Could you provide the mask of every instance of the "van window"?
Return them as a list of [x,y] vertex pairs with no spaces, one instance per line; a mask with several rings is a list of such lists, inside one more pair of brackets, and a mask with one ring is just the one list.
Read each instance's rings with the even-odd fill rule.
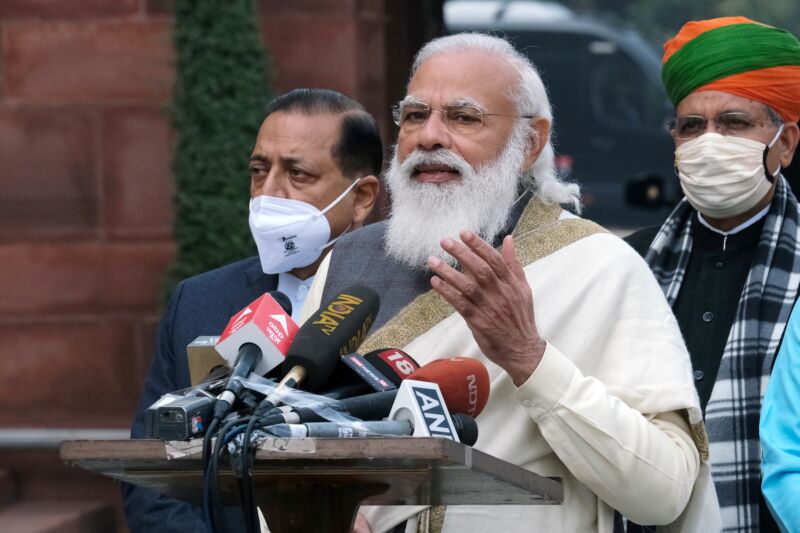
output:
[[663,89],[648,77],[643,75],[642,68],[625,53],[614,47],[604,47],[597,45],[606,41],[595,41],[589,48],[595,52],[589,75],[590,97],[592,111],[601,124],[605,123],[637,130],[656,131],[663,131],[665,119],[665,97]]

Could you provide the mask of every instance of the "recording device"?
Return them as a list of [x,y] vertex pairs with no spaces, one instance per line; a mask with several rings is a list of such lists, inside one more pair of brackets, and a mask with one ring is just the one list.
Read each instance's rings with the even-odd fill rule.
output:
[[199,336],[186,346],[186,351],[191,385],[198,385],[212,369],[220,365],[227,366],[226,362],[215,348],[219,339],[219,335],[214,336]]
[[398,349],[390,349],[382,348],[368,353],[363,356],[356,354],[349,354],[342,357],[335,367],[332,375],[325,389],[319,393],[333,399],[341,399],[371,392],[394,389],[407,377],[414,371],[419,368],[419,364],[409,355]]
[[203,434],[212,420],[216,398],[210,395],[200,395],[196,396],[185,396],[171,398],[167,396],[162,397],[163,402],[156,408],[153,421],[154,425],[153,435],[145,435],[150,438],[156,438],[167,441],[180,440],[189,440]]
[[213,419],[221,420],[231,410],[236,398],[240,396],[243,387],[242,380],[252,372],[263,374],[281,364],[298,329],[290,314],[291,304],[287,296],[277,291],[272,291],[261,296],[232,318],[228,324],[216,345],[216,349],[229,363],[232,369],[224,391],[218,396],[213,409]]
[[329,378],[340,356],[354,352],[364,339],[374,321],[379,309],[379,297],[375,291],[367,287],[355,285],[347,288],[325,303],[300,327],[286,354],[284,365],[286,372],[275,391],[262,401],[257,408],[257,414],[266,413],[281,402],[281,398],[287,388],[292,388],[304,383],[307,389],[314,390],[323,385]]
[[225,384],[230,370],[227,366],[221,365],[212,369],[201,382],[190,388],[166,394],[153,403],[144,413],[144,437],[165,440],[187,440],[202,434],[210,421],[216,395],[221,391]]
[[[357,438],[381,436],[411,436],[414,431],[414,425],[408,420],[382,420],[380,421],[356,421],[343,423],[327,422],[314,422],[302,424],[279,424],[267,428],[270,433],[276,436],[284,438]],[[474,445],[477,440],[478,432],[477,424],[474,418],[461,412],[453,416],[454,427],[459,439],[453,439],[469,446]]]
[[469,446],[473,446],[477,442],[479,434],[477,422],[472,416],[464,413],[456,413],[452,415],[452,421],[461,442]]
[[286,372],[281,384],[293,386],[303,382],[309,390],[316,390],[327,381],[339,356],[353,353],[364,340],[374,321],[380,307],[378,293],[367,287],[354,285],[346,288],[320,307],[300,328],[287,352],[283,367]]
[[[490,383],[488,371],[483,363],[475,359],[464,357],[454,357],[432,361],[414,372],[411,379],[421,381],[428,381],[437,383],[447,401],[450,412],[466,413],[473,417],[477,417],[483,410],[488,400],[490,388]],[[449,375],[449,379],[442,379],[443,376]]]
[[241,347],[246,344],[253,344],[259,348],[262,354],[252,370],[261,376],[282,364],[299,329],[297,325],[291,317],[291,303],[287,296],[277,291],[271,291],[258,298],[232,317],[216,344],[215,348],[232,368],[241,358]]
[[[326,409],[320,409],[320,406],[298,407],[283,406],[270,412],[262,423],[266,424],[313,422],[327,420],[323,413],[344,413],[363,420],[377,420],[389,416],[398,395],[398,389],[393,389],[327,402],[323,405]],[[409,379],[417,379],[418,375],[423,377],[425,381],[435,383],[441,389],[445,404],[451,412],[457,410],[450,405],[458,405],[471,395],[484,401],[488,395],[489,379],[469,379],[476,374],[488,373],[482,363],[472,360],[474,364],[463,364],[460,360],[447,360],[433,361],[411,373]],[[472,390],[473,384],[482,386],[479,390]],[[402,354],[411,361],[408,355]]]
[[405,379],[399,388],[388,418],[391,420],[406,421],[410,423],[412,427],[411,435],[416,437],[427,436],[441,437],[459,442],[458,436],[438,385],[435,383]]

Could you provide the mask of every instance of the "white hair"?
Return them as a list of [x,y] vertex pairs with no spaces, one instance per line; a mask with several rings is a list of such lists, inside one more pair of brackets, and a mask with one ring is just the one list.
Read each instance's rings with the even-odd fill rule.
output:
[[[519,82],[515,87],[511,87],[507,95],[515,104],[518,114],[541,117],[553,122],[552,111],[544,84],[532,62],[503,38],[480,33],[460,33],[434,39],[426,44],[415,57],[411,71],[411,78],[424,62],[437,55],[451,53],[478,52],[495,56],[507,62],[519,75]],[[527,185],[532,185],[540,197],[547,202],[571,205],[577,212],[581,211],[580,190],[576,183],[569,183],[560,179],[555,168],[555,154],[549,137],[545,146],[529,172],[522,175],[521,180]],[[529,131],[533,131],[528,122],[522,122]]]

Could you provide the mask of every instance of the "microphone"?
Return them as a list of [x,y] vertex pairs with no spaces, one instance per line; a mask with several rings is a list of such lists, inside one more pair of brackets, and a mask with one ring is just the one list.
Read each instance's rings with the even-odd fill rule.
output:
[[231,318],[215,346],[216,351],[223,357],[229,366],[233,367],[241,362],[240,348],[246,344],[253,344],[261,350],[261,357],[256,357],[252,370],[262,376],[283,362],[298,331],[298,326],[291,317],[291,303],[287,296],[278,291],[270,291],[257,299]]
[[279,384],[289,386],[295,386],[303,381],[310,390],[316,390],[327,381],[339,356],[354,352],[363,341],[372,325],[379,310],[379,296],[374,290],[363,286],[354,285],[346,288],[320,307],[300,328],[287,352],[283,367],[287,372]]
[[[283,423],[295,423],[312,422],[335,419],[333,415],[342,414],[342,420],[345,414],[364,420],[377,420],[389,416],[398,395],[397,388],[329,402],[316,402],[308,403],[304,406],[290,408],[286,406],[270,411],[265,418],[264,425]],[[408,379],[417,379],[417,375],[421,375],[425,381],[438,385],[443,401],[452,413],[460,411],[452,405],[459,406],[464,403],[464,398],[477,397],[485,403],[489,388],[488,373],[481,362],[470,359],[471,363],[465,364],[457,358],[433,361],[411,373]],[[486,379],[469,379],[475,375],[481,375],[487,373]],[[408,355],[401,353],[405,359],[416,364]],[[479,388],[470,392],[471,385]],[[336,415],[335,420],[341,419]]]
[[363,341],[372,325],[379,310],[379,298],[377,292],[367,287],[355,285],[348,287],[320,307],[299,329],[286,354],[284,369],[289,369],[274,391],[259,403],[255,411],[256,416],[262,416],[281,403],[287,388],[292,388],[304,382],[310,390],[316,389],[329,378],[340,355],[353,352]]
[[[324,403],[315,407],[297,407],[286,410],[282,408],[277,408],[268,414],[263,421],[263,425],[267,426],[284,423],[298,423],[327,421],[334,417],[330,416],[331,410],[335,413],[348,414],[353,417],[364,420],[379,420],[387,416],[396,397],[397,389],[381,391]],[[328,413],[331,418],[327,418],[320,413]]]
[[[411,436],[414,432],[414,424],[408,420],[384,420],[380,421],[324,422],[314,422],[302,424],[277,424],[265,429],[273,435],[282,438],[356,438],[380,436]],[[477,441],[478,429],[474,418],[464,414],[455,414],[452,419],[458,436],[457,440],[471,447]]]
[[436,436],[460,442],[457,433],[439,387],[436,383],[426,382],[408,379],[403,382],[398,390],[396,398],[391,408],[388,419],[393,420],[406,420],[413,426],[412,436],[419,437]]
[[410,378],[415,380],[433,382],[438,384],[451,412],[464,413],[476,418],[483,410],[488,400],[490,389],[489,375],[485,365],[478,360],[466,357],[453,357],[433,361],[414,371]]
[[368,353],[363,357],[369,362],[380,372],[397,386],[399,386],[400,382],[408,377],[415,371],[421,367],[410,355],[399,349],[391,348],[381,348]]
[[456,413],[452,415],[452,421],[461,442],[469,446],[473,446],[477,442],[478,436],[478,428],[477,423],[472,416],[462,413]]
[[276,437],[285,438],[357,438],[375,436],[411,436],[413,428],[410,422],[405,420],[397,421],[390,421],[374,421],[362,422],[358,421],[347,423],[323,422],[315,422],[304,424],[278,424],[269,427],[265,430]]
[[231,319],[216,345],[216,349],[229,363],[233,360],[231,372],[224,390],[218,397],[214,405],[214,419],[222,419],[231,409],[236,398],[240,395],[243,388],[242,380],[252,372],[264,374],[281,363],[298,328],[289,313],[281,305],[286,305],[291,311],[291,304],[287,296],[275,290],[263,295],[250,304]]
[[339,399],[375,391],[394,389],[415,370],[419,368],[419,364],[409,355],[398,349],[387,349],[383,348],[370,352],[363,356],[356,354],[350,354],[343,356],[335,368],[326,390],[319,393],[332,399]]

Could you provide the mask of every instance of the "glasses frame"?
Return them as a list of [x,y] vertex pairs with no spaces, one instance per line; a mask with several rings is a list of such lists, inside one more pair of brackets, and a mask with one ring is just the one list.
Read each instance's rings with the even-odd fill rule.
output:
[[424,102],[416,101],[402,101],[395,104],[391,107],[393,121],[401,130],[409,127],[401,125],[401,114],[406,106],[419,106],[423,110],[427,110],[427,114],[424,120],[411,131],[424,127],[431,115],[433,111],[441,112],[445,126],[452,131],[457,130],[457,128],[453,128],[447,114],[448,110],[456,108],[470,108],[475,110],[480,120],[480,126],[476,132],[483,128],[485,124],[484,116],[499,116],[530,119],[537,118],[537,115],[524,115],[512,114],[492,113],[484,111],[476,105],[468,103],[462,103],[458,104],[454,103],[449,104],[443,108],[434,108]]
[[[708,132],[708,124],[711,119],[702,115],[695,114],[691,114],[673,118],[667,121],[665,125],[668,132],[674,139],[683,141],[695,139]],[[725,127],[721,123],[721,117],[736,115],[746,118],[750,125],[747,129],[741,130],[741,132],[748,132],[753,131],[766,125],[773,125],[777,126],[770,117],[752,117],[749,113],[742,111],[724,111],[713,116],[714,132],[724,136],[740,137],[741,135],[727,132]],[[696,135],[688,136],[679,136],[677,132],[677,124],[680,119],[687,119],[690,118],[702,119],[702,129]]]

